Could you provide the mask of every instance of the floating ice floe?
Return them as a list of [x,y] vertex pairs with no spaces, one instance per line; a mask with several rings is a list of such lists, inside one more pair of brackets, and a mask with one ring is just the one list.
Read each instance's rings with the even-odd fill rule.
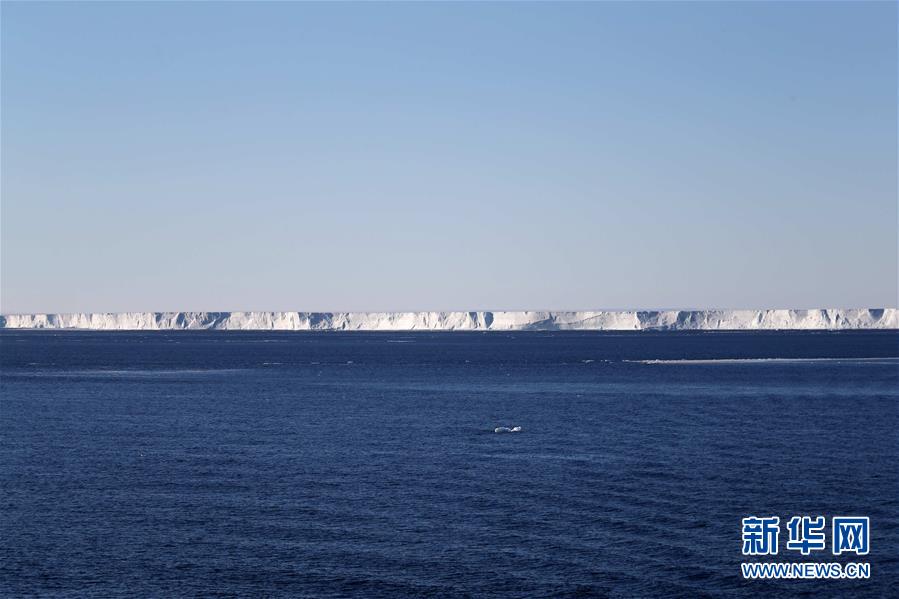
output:
[[510,427],[496,427],[494,430],[495,433],[504,433],[517,432],[521,432],[522,428],[521,426]]

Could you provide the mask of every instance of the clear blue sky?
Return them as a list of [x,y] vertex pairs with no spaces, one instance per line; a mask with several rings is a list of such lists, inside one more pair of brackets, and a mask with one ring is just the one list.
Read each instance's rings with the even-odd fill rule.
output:
[[2,312],[162,310],[370,310],[805,307],[897,306],[897,12],[896,3],[638,3],[562,4],[2,3]]

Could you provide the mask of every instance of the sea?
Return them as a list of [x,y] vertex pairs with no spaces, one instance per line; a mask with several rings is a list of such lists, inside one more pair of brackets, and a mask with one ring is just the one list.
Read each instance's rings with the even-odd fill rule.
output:
[[[104,332],[2,330],[0,339],[0,595],[104,597],[248,596],[261,597],[729,597],[772,596],[895,597],[899,586],[899,332],[490,332],[486,333]],[[751,562],[868,563],[868,579],[744,580],[740,564]],[[831,523],[834,517],[869,517],[869,546],[867,555],[832,554]],[[788,522],[794,515],[826,518],[826,548],[805,554],[787,548]],[[777,555],[744,556],[744,517],[780,518]],[[496,427],[522,427],[519,433],[496,433]]]

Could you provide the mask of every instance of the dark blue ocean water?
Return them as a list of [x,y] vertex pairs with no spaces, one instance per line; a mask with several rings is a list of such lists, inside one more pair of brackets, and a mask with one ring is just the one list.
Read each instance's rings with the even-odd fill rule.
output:
[[[898,333],[517,333],[511,334],[100,333],[5,331],[1,333],[0,594],[136,595],[397,596],[746,596],[773,592],[785,595],[888,596],[899,586],[899,341]],[[743,581],[740,519],[748,515],[819,515],[870,515],[872,579],[865,581]],[[494,434],[494,426],[523,426],[521,434]],[[806,561],[853,560],[829,555],[829,550]],[[797,559],[783,548],[783,530],[779,559]]]

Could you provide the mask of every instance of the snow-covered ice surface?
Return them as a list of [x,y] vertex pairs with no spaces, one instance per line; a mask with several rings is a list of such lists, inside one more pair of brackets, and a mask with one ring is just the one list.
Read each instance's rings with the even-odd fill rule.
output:
[[0,316],[0,328],[15,329],[148,330],[277,330],[300,331],[506,331],[531,330],[817,330],[870,329],[899,329],[899,309],[821,309],[799,310],[777,309],[747,310],[586,311],[572,312],[518,311],[430,312],[143,312],[44,314],[13,314]]

